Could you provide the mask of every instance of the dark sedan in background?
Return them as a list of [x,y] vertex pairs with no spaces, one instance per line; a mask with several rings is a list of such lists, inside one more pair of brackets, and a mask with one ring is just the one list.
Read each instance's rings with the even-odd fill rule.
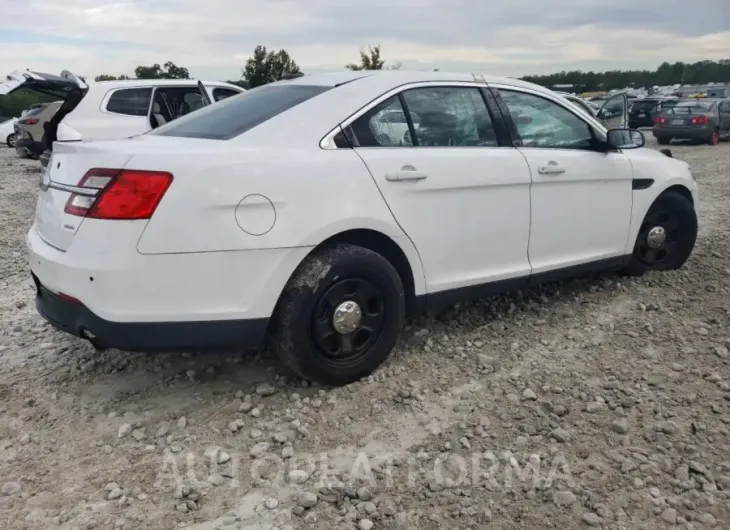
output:
[[680,99],[676,97],[649,97],[645,98],[633,100],[629,109],[629,128],[649,127],[653,126],[655,117],[665,111],[673,107]]
[[694,99],[679,102],[673,107],[657,115],[654,120],[653,134],[659,144],[666,145],[673,139],[680,140],[689,140],[716,145],[722,140],[730,137],[730,99]]

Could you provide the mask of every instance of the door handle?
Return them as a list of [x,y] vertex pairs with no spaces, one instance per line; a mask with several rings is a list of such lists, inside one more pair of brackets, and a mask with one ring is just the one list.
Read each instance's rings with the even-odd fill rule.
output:
[[401,168],[401,170],[393,173],[386,173],[385,177],[387,181],[413,181],[422,180],[427,178],[427,174],[423,172],[417,170],[414,166],[410,165],[406,165]]
[[538,167],[538,173],[545,175],[554,175],[561,174],[565,172],[565,168],[561,167],[555,161],[551,161],[547,163],[547,165]]

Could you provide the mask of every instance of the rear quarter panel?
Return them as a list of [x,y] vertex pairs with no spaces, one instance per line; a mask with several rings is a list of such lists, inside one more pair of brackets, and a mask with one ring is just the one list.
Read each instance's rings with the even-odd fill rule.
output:
[[143,254],[161,254],[195,252],[211,252],[313,246],[344,230],[361,228],[376,230],[392,238],[398,238],[404,235],[394,219],[365,166],[353,150],[347,149],[326,151],[318,148],[282,150],[236,148],[205,153],[182,152],[174,158],[147,154],[135,155],[127,164],[127,168],[159,169],[173,173],[174,180],[147,226],[138,244],[138,251]]

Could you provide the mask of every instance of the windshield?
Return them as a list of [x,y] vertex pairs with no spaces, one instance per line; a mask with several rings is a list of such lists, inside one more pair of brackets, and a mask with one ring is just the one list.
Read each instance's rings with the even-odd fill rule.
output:
[[669,113],[674,114],[686,114],[706,112],[711,110],[714,106],[714,102],[698,101],[684,101],[678,103],[669,110]]
[[293,84],[283,84],[279,85],[265,85],[220,101],[171,122],[148,133],[153,135],[222,140],[229,140],[306,101],[331,89],[333,87]]

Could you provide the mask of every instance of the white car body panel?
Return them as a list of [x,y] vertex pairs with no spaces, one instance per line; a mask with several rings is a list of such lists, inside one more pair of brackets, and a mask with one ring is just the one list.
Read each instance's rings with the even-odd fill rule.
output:
[[[76,297],[95,314],[109,322],[200,322],[269,318],[289,278],[310,252],[327,239],[354,230],[376,232],[394,243],[406,258],[412,272],[414,294],[428,296],[503,280],[521,278],[630,254],[643,217],[660,192],[676,184],[696,193],[696,185],[687,164],[647,149],[627,149],[608,153],[513,146],[481,147],[336,148],[331,140],[340,129],[379,101],[410,86],[426,84],[516,88],[538,94],[573,112],[593,128],[598,138],[606,138],[605,126],[554,92],[519,80],[437,72],[353,72],[305,76],[277,84],[341,85],[292,108],[227,141],[152,135],[110,141],[57,143],[49,165],[51,181],[75,186],[90,167],[171,172],[174,178],[150,220],[102,220],[63,215],[63,205],[71,193],[55,188],[40,194],[38,217],[28,235],[31,270],[47,289]],[[96,123],[98,106],[87,114],[83,102],[65,123],[83,138],[103,136],[107,123]],[[411,164],[428,178],[400,183],[385,177]],[[647,189],[632,191],[632,179],[651,178],[655,183]],[[565,172],[546,176],[539,170],[555,161]]]
[[15,123],[19,120],[16,118],[12,118],[1,123],[0,124],[0,145],[5,144],[6,140],[8,136],[14,134],[14,127]]

